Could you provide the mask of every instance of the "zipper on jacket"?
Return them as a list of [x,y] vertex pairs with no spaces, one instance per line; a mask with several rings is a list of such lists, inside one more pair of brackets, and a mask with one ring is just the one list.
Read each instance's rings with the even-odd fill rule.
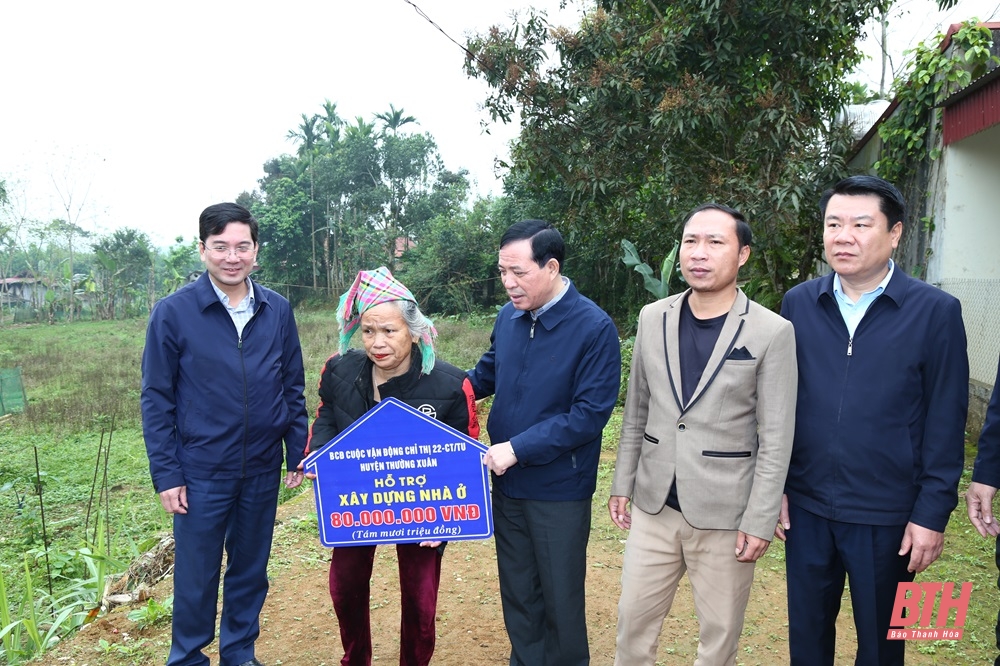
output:
[[241,478],[246,478],[247,458],[247,444],[249,424],[248,423],[248,411],[249,413],[247,390],[247,379],[245,361],[245,357],[242,350],[242,333],[238,340],[238,349],[240,357],[243,379],[243,397],[244,419]]
[[849,334],[849,339],[847,353],[848,357],[852,356],[853,350],[853,337],[855,337],[860,329],[870,317],[873,310],[878,302],[884,298],[884,292],[877,297],[876,297],[868,307],[855,329],[854,334]]
[[[844,369],[844,375],[842,389],[840,392],[840,399],[837,410],[837,415],[836,419],[838,426],[841,422],[843,415],[844,398],[849,381],[850,373],[850,361],[853,354],[853,339],[857,334],[860,329],[871,316],[873,309],[876,305],[884,296],[884,291],[870,304],[855,329],[853,334],[851,334],[842,315],[839,314],[839,307],[838,310],[838,318],[848,332],[849,337],[846,355],[848,359]],[[838,508],[836,493],[831,499],[831,506],[835,515]],[[836,478],[839,474],[839,462],[833,465],[832,475],[836,484]]]
[[243,378],[243,403],[244,417],[243,436],[242,457],[241,478],[246,478],[249,423],[249,412],[247,378],[245,356],[243,352],[242,341],[243,335],[249,331],[259,314],[263,305],[263,303],[257,305],[253,314],[244,326],[242,332],[238,333],[238,343],[237,348],[239,353]]
[[[515,385],[514,399],[511,403],[511,411],[516,414],[521,412],[521,401],[524,392],[523,387],[521,382],[516,382]],[[518,376],[524,376],[529,365],[528,361],[529,359],[530,345],[522,345],[521,365]],[[532,322],[529,331],[529,340],[533,340],[535,325],[537,320],[532,316]],[[532,313],[527,313],[529,317]]]

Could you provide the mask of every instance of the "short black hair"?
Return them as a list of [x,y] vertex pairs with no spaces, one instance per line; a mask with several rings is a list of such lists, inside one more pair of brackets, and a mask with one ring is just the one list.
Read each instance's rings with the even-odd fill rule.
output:
[[884,179],[868,175],[855,175],[841,180],[835,185],[823,193],[820,200],[821,218],[825,219],[826,208],[831,197],[836,194],[850,196],[874,195],[880,199],[880,211],[886,216],[889,231],[898,222],[905,222],[906,203],[904,197],[896,187]]
[[752,242],[752,231],[744,215],[736,209],[725,205],[712,202],[708,202],[698,206],[688,213],[684,219],[682,225],[682,231],[693,216],[698,213],[707,210],[717,210],[726,214],[734,218],[736,225],[736,233],[740,249],[745,246],[751,246]]
[[500,249],[513,242],[530,239],[532,252],[532,259],[538,266],[542,267],[546,265],[550,259],[556,259],[561,271],[564,264],[565,246],[562,236],[551,223],[542,220],[532,219],[527,219],[514,224],[505,231],[501,238]]
[[209,236],[218,235],[224,232],[227,225],[232,222],[247,224],[250,228],[251,236],[254,244],[258,244],[258,223],[249,210],[235,203],[220,203],[209,206],[201,213],[199,221],[199,239],[204,243]]

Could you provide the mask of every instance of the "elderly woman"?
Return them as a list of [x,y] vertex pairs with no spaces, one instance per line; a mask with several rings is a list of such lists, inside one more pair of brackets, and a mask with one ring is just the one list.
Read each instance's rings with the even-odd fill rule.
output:
[[[438,334],[430,321],[421,313],[411,292],[394,278],[385,266],[373,271],[361,271],[350,289],[342,296],[336,313],[341,330],[339,352],[327,361],[321,376],[319,390],[321,402],[310,434],[310,448],[319,448],[352,424],[383,398],[394,397],[477,439],[479,432],[474,396],[465,372],[434,357],[433,338]],[[423,666],[429,663],[435,646],[435,619],[443,543],[396,544],[402,602],[400,664],[404,666]],[[376,546],[340,547],[333,549],[328,585],[338,619],[344,654],[342,666],[370,666],[373,657],[370,629],[370,580]],[[347,349],[351,338],[360,326],[364,350]]]

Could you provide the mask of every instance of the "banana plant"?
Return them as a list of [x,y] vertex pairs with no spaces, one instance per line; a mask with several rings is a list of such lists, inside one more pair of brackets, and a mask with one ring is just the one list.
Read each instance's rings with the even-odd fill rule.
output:
[[660,278],[655,277],[653,269],[646,263],[641,261],[635,246],[630,240],[622,239],[621,244],[624,253],[622,259],[623,263],[642,275],[645,289],[657,299],[661,299],[670,295],[669,286],[670,278],[674,271],[679,246],[676,242],[673,248],[664,259],[660,268]]

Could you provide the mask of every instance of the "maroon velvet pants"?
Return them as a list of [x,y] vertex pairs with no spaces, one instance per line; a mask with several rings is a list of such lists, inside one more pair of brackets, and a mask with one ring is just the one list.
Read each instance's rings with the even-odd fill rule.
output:
[[[397,544],[401,600],[400,666],[425,666],[430,663],[435,644],[435,619],[442,555],[438,548],[421,547],[417,544]],[[339,624],[341,639],[345,654],[341,661],[342,666],[370,666],[372,662],[372,645],[370,627],[370,583],[376,547],[372,546],[334,547],[329,576],[330,591]]]

